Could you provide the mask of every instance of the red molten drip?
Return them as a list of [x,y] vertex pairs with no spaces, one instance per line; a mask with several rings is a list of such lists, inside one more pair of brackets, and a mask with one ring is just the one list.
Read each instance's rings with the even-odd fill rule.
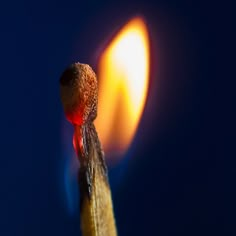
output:
[[76,111],[66,111],[65,113],[67,120],[71,122],[72,124],[79,125],[83,124],[83,118],[80,112]]
[[83,146],[83,139],[81,135],[81,130],[79,126],[75,126],[75,131],[73,137],[73,145],[74,149],[76,152],[77,153],[78,153],[84,149]]

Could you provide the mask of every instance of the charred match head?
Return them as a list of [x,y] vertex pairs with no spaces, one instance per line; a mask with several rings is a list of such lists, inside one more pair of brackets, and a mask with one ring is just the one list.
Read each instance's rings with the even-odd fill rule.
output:
[[81,125],[87,122],[92,122],[96,118],[97,112],[98,88],[96,75],[90,66],[86,64],[74,63],[68,68],[64,71],[60,79],[60,88],[61,98],[66,117],[70,122],[77,125]]

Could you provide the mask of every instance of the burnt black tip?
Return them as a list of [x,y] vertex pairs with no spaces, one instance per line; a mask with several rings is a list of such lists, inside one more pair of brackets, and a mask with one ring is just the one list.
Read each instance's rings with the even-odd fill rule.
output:
[[76,66],[76,64],[73,64],[65,70],[60,78],[60,84],[63,86],[68,86],[72,85],[76,78],[77,78],[78,74],[78,70]]

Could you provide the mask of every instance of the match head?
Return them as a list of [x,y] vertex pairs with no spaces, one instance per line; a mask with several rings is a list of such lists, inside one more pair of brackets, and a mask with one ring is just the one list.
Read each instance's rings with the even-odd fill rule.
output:
[[66,117],[70,122],[77,125],[81,125],[87,122],[92,122],[96,118],[97,112],[98,91],[97,80],[96,75],[90,66],[86,64],[74,63],[67,69],[63,73],[60,79],[60,90],[61,98]]

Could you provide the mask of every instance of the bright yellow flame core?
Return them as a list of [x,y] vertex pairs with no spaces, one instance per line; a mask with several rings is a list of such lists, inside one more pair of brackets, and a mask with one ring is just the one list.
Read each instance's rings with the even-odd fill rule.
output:
[[111,150],[117,154],[121,154],[125,152],[132,140],[138,125],[145,103],[147,95],[149,72],[149,48],[148,33],[145,24],[141,18],[134,18],[124,26],[118,34],[103,53],[99,62],[98,73],[99,84],[98,117],[95,123],[105,151]]

